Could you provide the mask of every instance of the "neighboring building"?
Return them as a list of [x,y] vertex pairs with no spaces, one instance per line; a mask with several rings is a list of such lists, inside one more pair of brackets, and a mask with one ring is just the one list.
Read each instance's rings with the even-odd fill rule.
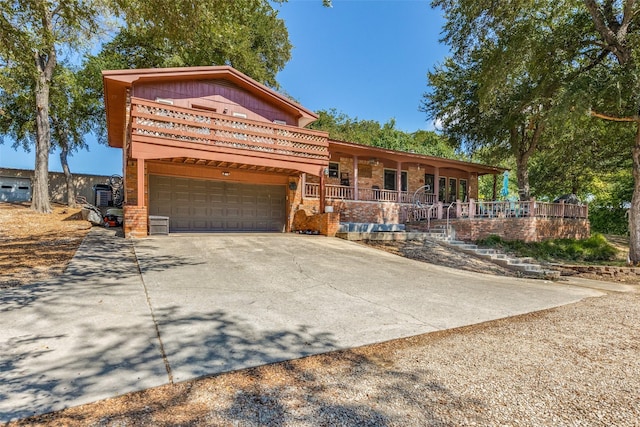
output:
[[[34,171],[26,169],[0,168],[0,202],[27,202],[31,200],[32,190],[32,182],[34,175]],[[73,174],[73,178],[76,189],[76,195],[86,199],[90,204],[95,204],[95,195],[93,187],[98,184],[109,184],[109,176],[85,174]],[[51,201],[58,203],[67,204],[67,196],[66,179],[63,173],[59,172],[49,172],[49,192]]]
[[[506,169],[478,164],[378,148],[347,142],[330,140],[327,133],[304,128],[318,118],[316,114],[228,66],[103,71],[109,146],[122,149],[124,170],[124,228],[126,237],[147,235],[149,216],[169,216],[169,228],[171,232],[206,231],[288,231],[308,227],[320,230],[324,234],[333,235],[339,222],[399,223],[412,216],[411,208],[417,201],[434,208],[426,213],[436,218],[453,211],[446,206],[458,201],[473,203],[478,196],[478,177],[485,174],[499,175]],[[459,202],[456,210],[459,217],[466,211]]]

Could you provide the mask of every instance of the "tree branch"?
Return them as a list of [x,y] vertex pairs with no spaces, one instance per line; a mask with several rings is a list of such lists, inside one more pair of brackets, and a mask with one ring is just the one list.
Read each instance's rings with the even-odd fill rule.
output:
[[640,116],[636,115],[627,117],[620,117],[608,115],[601,113],[600,113],[593,111],[589,111],[590,116],[610,121],[619,122],[633,122],[640,123]]

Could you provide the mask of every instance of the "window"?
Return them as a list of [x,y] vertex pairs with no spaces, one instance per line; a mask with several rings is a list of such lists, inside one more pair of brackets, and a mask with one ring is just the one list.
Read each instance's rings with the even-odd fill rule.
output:
[[458,192],[457,185],[457,179],[455,178],[449,178],[449,184],[448,199],[449,203],[452,203],[456,201]]
[[387,190],[395,190],[396,188],[396,172],[395,170],[391,170],[385,169],[384,172],[384,189]]
[[330,162],[329,165],[329,177],[336,178],[340,177],[339,176],[339,163],[335,162]]
[[[390,169],[384,169],[384,189],[387,190],[393,190],[393,191],[397,190],[397,185],[396,187],[397,179],[397,171]],[[407,191],[408,185],[408,178],[407,171],[401,171],[401,191]]]
[[427,194],[434,194],[434,190],[435,190],[434,186],[435,180],[435,176],[432,174],[425,174],[424,179],[425,184],[424,188],[424,192]]
[[460,198],[463,202],[467,202],[468,200],[468,184],[466,179],[460,179]]
[[444,202],[446,201],[446,189],[447,191],[446,184],[446,178],[444,177],[439,177],[439,189],[438,200]]

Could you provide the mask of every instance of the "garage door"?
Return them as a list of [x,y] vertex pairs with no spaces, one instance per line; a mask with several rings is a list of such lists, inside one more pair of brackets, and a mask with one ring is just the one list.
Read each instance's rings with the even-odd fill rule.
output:
[[149,201],[149,214],[170,217],[170,232],[197,231],[284,231],[285,223],[285,185],[262,185],[233,183],[221,181],[191,179],[151,175],[149,179],[150,196]]

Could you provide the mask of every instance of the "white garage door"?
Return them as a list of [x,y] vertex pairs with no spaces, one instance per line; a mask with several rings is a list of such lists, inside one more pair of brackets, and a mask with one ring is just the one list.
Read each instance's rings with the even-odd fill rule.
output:
[[244,184],[221,181],[191,179],[151,175],[149,179],[149,215],[168,216],[170,220],[170,232],[199,231],[274,231],[283,232],[285,227],[286,197],[285,185]]

